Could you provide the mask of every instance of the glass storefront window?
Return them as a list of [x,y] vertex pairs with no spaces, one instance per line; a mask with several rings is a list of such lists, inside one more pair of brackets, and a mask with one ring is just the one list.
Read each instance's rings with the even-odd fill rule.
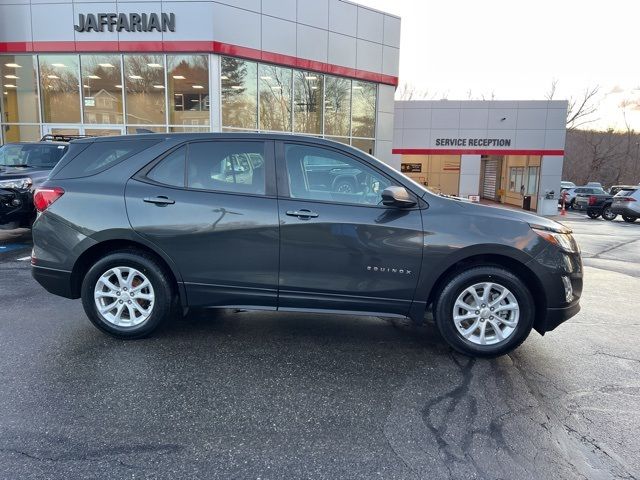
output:
[[280,67],[272,65],[261,64],[259,67],[259,107],[260,129],[264,130],[281,131],[290,132],[292,128],[291,109],[292,70],[287,68]]
[[221,66],[222,126],[251,129],[257,129],[257,64],[253,62],[248,62],[240,59],[228,57],[221,57]]
[[27,141],[38,141],[42,137],[40,127],[38,126],[12,125],[3,124],[2,126],[4,143]]
[[165,80],[164,59],[162,55],[124,55],[126,113],[128,124],[165,124],[166,120],[165,87]]
[[82,83],[84,119],[85,124],[123,124],[123,106],[121,68],[120,55],[81,55],[80,59]]
[[294,131],[299,133],[322,134],[323,107],[322,105],[324,76],[318,73],[296,70],[294,73]]
[[78,57],[74,55],[39,55],[41,97],[44,123],[77,123],[81,122],[80,113],[79,72]]
[[209,125],[210,100],[209,95],[209,68],[207,55],[179,55],[179,56],[167,56],[169,105],[169,124],[189,126]]
[[36,57],[29,55],[22,55],[18,56],[0,56],[0,89],[2,93],[2,98],[0,102],[0,112],[2,112],[2,122],[11,123],[36,123],[40,122],[37,90]]
[[375,141],[371,139],[367,139],[353,138],[351,144],[353,147],[357,148],[366,153],[370,155],[374,155],[374,149]]
[[325,135],[346,136],[350,136],[350,116],[351,94],[351,80],[338,77],[325,76],[325,98],[324,102],[325,116]]
[[538,179],[539,167],[535,166],[529,166],[528,169],[527,193],[532,195],[537,194],[538,186]]
[[115,136],[122,135],[123,131],[119,128],[115,129],[103,128],[85,128],[84,135],[97,136]]
[[373,138],[375,134],[376,93],[377,88],[376,84],[368,82],[353,81],[352,92],[352,137],[358,137]]
[[188,126],[190,127],[170,127],[169,130],[172,133],[207,133],[211,130],[207,127]]

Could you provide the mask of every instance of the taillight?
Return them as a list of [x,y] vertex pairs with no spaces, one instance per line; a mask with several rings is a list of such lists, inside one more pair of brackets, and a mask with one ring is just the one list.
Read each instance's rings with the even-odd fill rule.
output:
[[36,189],[35,193],[33,198],[34,204],[38,212],[43,212],[52,204],[57,200],[65,193],[63,188],[57,187],[53,187],[51,188],[40,188]]
[[596,196],[591,195],[590,197],[589,195],[588,204],[590,206],[592,206],[596,204],[597,200]]

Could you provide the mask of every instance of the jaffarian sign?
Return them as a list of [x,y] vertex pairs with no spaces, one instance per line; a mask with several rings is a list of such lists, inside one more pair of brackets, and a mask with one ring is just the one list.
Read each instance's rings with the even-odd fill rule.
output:
[[127,14],[123,13],[100,13],[94,14],[78,14],[78,24],[73,26],[76,32],[104,32],[106,27],[108,31],[145,32],[150,32],[155,31],[160,32],[175,31],[175,13],[164,13],[160,14],[154,13],[131,13]]

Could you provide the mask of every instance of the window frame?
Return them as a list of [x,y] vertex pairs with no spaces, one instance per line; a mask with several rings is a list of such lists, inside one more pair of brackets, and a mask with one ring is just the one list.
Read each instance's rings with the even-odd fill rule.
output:
[[291,197],[289,189],[289,181],[285,155],[285,145],[303,146],[328,150],[335,153],[343,155],[356,161],[371,169],[394,185],[403,186],[416,201],[416,206],[401,209],[407,211],[428,208],[428,204],[417,194],[413,190],[389,175],[381,169],[355,154],[332,146],[310,142],[293,138],[290,140],[279,140],[275,142],[277,189],[277,194],[278,198],[294,201],[298,201],[306,203],[315,203],[331,205],[338,205],[369,208],[374,208],[384,210],[397,210],[397,207],[384,205],[381,202],[375,205],[337,201]]
[[[224,194],[245,196],[263,198],[276,198],[276,177],[274,155],[274,140],[249,139],[238,137],[239,138],[209,139],[194,139],[182,142],[172,147],[153,160],[131,178],[148,184],[171,189],[214,194]],[[264,147],[265,175],[265,193],[261,194],[221,190],[201,189],[188,186],[189,151],[191,143],[226,142],[262,143]],[[153,180],[147,176],[157,165],[174,152],[184,146],[186,146],[185,159],[184,186],[169,185]]]

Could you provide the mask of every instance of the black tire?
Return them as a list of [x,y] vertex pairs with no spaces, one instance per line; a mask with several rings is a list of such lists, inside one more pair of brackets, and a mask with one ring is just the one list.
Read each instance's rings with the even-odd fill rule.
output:
[[600,213],[598,211],[592,210],[588,210],[587,213],[588,217],[592,219],[596,219],[600,217]]
[[[96,261],[94,265],[90,267],[83,280],[81,290],[82,303],[86,314],[91,322],[100,330],[114,337],[126,339],[136,339],[148,336],[172,315],[174,294],[170,276],[154,257],[142,251],[132,249],[114,252]],[[155,299],[150,315],[140,324],[133,326],[118,326],[106,320],[99,312],[94,299],[94,290],[99,278],[110,269],[116,267],[129,267],[134,268],[146,276],[153,288]]]
[[[494,357],[506,354],[519,346],[528,336],[532,328],[535,316],[535,307],[532,295],[524,283],[515,275],[509,271],[497,266],[479,266],[460,272],[449,278],[434,304],[435,322],[442,336],[453,349],[465,355],[477,357]],[[454,305],[458,297],[464,290],[473,285],[482,282],[491,282],[500,284],[510,290],[518,303],[520,310],[520,316],[514,331],[503,341],[493,345],[479,345],[468,340],[459,333],[454,323],[453,316]]]
[[617,216],[617,214],[613,213],[610,206],[606,206],[602,211],[602,218],[608,221],[614,221]]
[[574,205],[575,199],[573,199],[568,203],[567,208],[568,209],[572,209],[572,210],[574,209]]
[[637,219],[637,217],[632,217],[623,215],[622,217],[625,222],[630,223],[634,223]]

